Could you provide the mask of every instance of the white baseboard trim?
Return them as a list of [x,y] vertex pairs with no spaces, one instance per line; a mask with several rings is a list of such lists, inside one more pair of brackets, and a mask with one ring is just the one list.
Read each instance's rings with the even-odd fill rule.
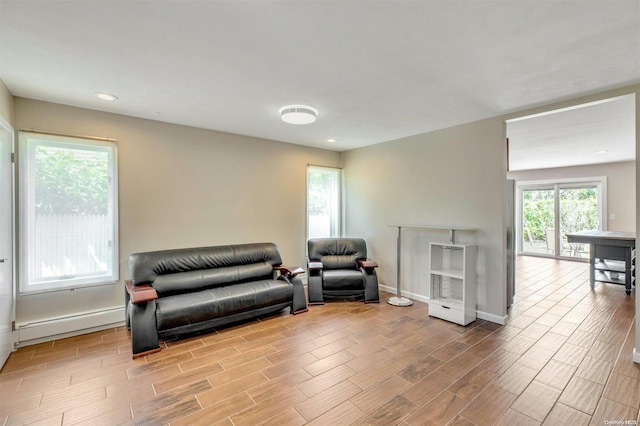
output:
[[476,311],[476,317],[479,319],[485,320],[494,323],[502,325],[505,325],[507,320],[508,316],[501,316],[484,312],[480,311]]
[[[425,296],[405,291],[401,291],[402,297],[405,297],[413,300],[418,301],[425,303],[429,303],[429,298]],[[397,288],[395,287],[387,287],[389,286],[379,284],[379,289],[381,289],[387,292],[391,293],[395,295],[397,294]]]
[[125,316],[124,307],[116,307],[108,309],[85,312],[72,315],[29,322],[17,323],[14,335],[16,347],[27,346],[48,341],[84,334],[109,328],[121,326],[125,324],[124,320]]
[[633,362],[636,363],[640,363],[640,353],[636,351],[636,348],[634,348],[633,353]]
[[[476,318],[503,325],[505,324],[508,317],[506,316],[501,316],[488,313],[481,311],[476,311]],[[428,297],[410,292],[402,291],[402,296],[414,300],[426,303],[429,303],[430,299]],[[390,293],[397,294],[397,287],[390,287],[383,285],[379,284],[379,288],[385,291]]]

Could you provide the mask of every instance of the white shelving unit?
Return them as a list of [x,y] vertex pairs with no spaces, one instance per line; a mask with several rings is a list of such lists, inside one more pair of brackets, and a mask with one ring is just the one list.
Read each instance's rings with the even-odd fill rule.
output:
[[466,325],[476,320],[476,268],[477,246],[473,245],[464,245],[448,243],[432,243],[430,245],[430,257],[429,262],[430,274],[430,290],[429,315],[462,325]]
[[444,230],[449,231],[450,241],[453,245],[455,241],[456,232],[473,232],[477,230],[475,228],[434,225],[390,225],[388,226],[397,228],[397,278],[396,282],[397,288],[397,295],[388,299],[387,302],[392,305],[404,307],[413,305],[413,301],[401,295],[401,274],[402,231],[403,229],[426,230]]

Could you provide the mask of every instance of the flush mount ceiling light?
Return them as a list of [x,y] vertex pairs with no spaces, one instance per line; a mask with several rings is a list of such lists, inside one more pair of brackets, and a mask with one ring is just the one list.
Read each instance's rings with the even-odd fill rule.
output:
[[103,92],[95,92],[95,95],[99,98],[103,100],[111,101],[115,101],[119,99],[114,95]]
[[309,106],[303,105],[288,105],[280,108],[279,112],[283,121],[290,124],[296,124],[300,125],[305,124],[310,124],[316,121],[316,118],[318,113],[317,109]]

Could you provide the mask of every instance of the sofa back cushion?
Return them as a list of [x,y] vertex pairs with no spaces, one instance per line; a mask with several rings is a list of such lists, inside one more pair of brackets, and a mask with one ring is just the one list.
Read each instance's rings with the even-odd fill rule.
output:
[[360,238],[319,238],[308,240],[308,255],[310,260],[321,261],[324,269],[328,270],[337,269],[357,269],[357,259],[366,259],[367,255],[366,242]]
[[194,291],[204,288],[243,282],[260,279],[267,279],[273,276],[273,266],[281,265],[282,261],[277,247],[271,243],[256,243],[250,244],[192,248],[136,253],[129,256],[129,266],[131,279],[134,285],[149,283],[154,287],[159,294],[181,291]]

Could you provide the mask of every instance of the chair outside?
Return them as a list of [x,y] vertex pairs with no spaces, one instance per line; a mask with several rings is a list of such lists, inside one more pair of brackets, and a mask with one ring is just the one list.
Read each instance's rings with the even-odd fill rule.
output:
[[[545,231],[546,237],[547,253],[555,254],[555,248],[556,234],[554,228],[546,228]],[[563,237],[561,241],[560,250],[560,255],[565,254],[568,256],[574,255],[575,250],[567,241],[566,237]]]

